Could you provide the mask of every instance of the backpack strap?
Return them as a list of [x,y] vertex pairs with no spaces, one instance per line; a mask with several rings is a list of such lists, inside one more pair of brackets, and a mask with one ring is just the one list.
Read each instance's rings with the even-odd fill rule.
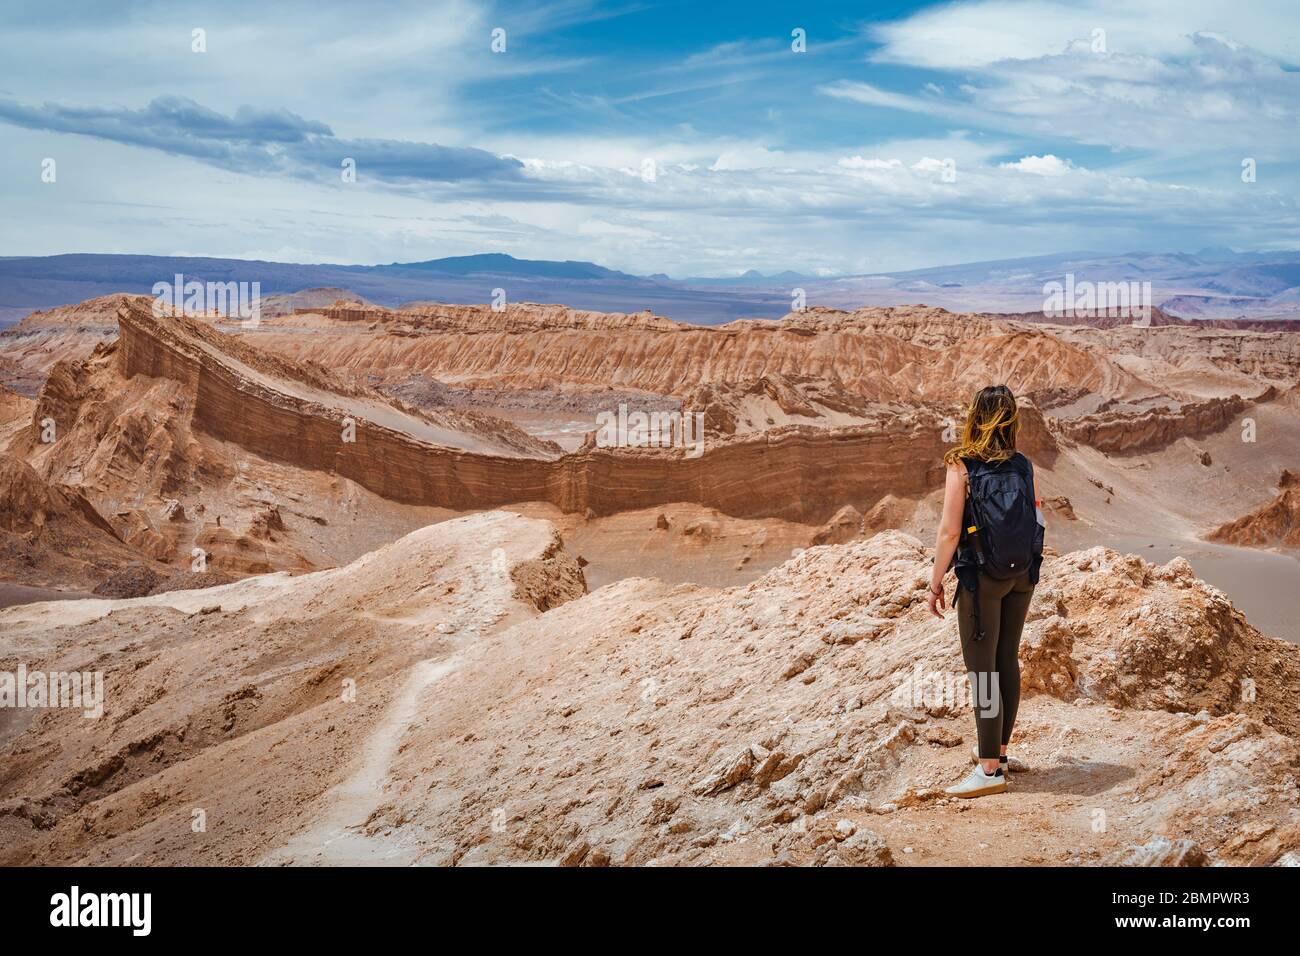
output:
[[961,532],[960,541],[965,542],[969,545],[976,559],[977,565],[983,565],[984,561],[983,551],[979,537],[979,529],[977,525],[973,503],[973,479],[979,475],[985,468],[985,464],[975,459],[962,458],[962,462],[966,465],[967,473],[965,503],[963,513],[963,526]]
[[[976,560],[975,585],[972,591],[972,602],[974,631],[973,640],[977,642],[983,639],[985,635],[981,622],[979,595],[980,587],[979,579],[984,559],[983,551],[979,536],[979,529],[974,523],[967,525],[967,520],[974,522],[974,509],[971,503],[972,493],[972,480],[985,465],[975,459],[962,458],[967,470],[966,493],[966,504],[963,515],[963,526],[961,539],[968,542]],[[973,464],[980,467],[972,468]]]

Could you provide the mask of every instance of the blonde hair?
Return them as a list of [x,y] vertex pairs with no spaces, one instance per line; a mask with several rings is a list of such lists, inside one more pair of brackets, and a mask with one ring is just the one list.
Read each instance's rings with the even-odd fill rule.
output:
[[994,464],[1006,461],[1016,453],[1016,440],[1020,425],[1015,397],[1006,385],[981,388],[970,405],[959,444],[945,452],[944,463],[953,464],[963,458],[971,458]]

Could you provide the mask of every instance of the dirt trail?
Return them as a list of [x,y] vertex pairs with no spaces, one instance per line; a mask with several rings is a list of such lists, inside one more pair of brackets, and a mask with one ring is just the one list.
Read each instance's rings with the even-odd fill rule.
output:
[[324,794],[311,813],[320,822],[294,836],[286,845],[268,854],[260,865],[410,865],[422,849],[408,829],[371,829],[367,827],[384,802],[390,781],[390,769],[402,739],[418,715],[421,698],[430,687],[456,668],[455,658],[422,660],[413,667],[381,723],[363,746],[360,766],[342,783]]
[[[308,815],[316,822],[262,859],[260,865],[411,865],[427,846],[428,835],[421,836],[419,828],[384,825],[381,812],[388,802],[392,767],[408,732],[420,717],[428,690],[455,671],[458,664],[457,651],[422,660],[412,666],[387,705],[386,712],[359,752],[353,772],[341,783],[320,796]],[[460,573],[459,592],[447,600],[407,603],[387,613],[365,615],[408,634],[412,643],[429,634],[443,634],[455,648],[464,648],[525,616],[516,598],[509,557],[489,536],[469,545],[478,555]]]
[[[36,670],[105,670],[104,720],[86,721],[72,708],[53,709],[25,726],[1,726],[0,857],[7,861],[136,864],[400,864],[413,861],[412,845],[428,848],[438,837],[385,811],[396,801],[390,780],[410,781],[390,772],[403,751],[428,744],[428,735],[411,730],[457,678],[462,655],[498,632],[585,591],[580,569],[548,523],[496,511],[427,526],[339,568],[300,575],[269,574],[214,588],[123,600],[70,600],[0,610],[1,653]],[[205,826],[192,829],[192,815],[201,808]]]

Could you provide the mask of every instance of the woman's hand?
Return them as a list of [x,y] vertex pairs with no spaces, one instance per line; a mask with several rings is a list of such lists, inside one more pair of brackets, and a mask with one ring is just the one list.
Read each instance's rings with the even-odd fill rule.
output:
[[942,610],[946,608],[942,585],[937,591],[933,585],[929,585],[929,591],[928,608],[931,614],[940,619],[943,618]]

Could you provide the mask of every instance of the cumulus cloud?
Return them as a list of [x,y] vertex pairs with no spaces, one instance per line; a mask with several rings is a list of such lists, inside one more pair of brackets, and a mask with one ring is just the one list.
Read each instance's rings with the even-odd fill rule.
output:
[[1042,176],[1060,176],[1065,174],[1073,168],[1073,164],[1068,160],[1063,160],[1051,154],[1039,156],[1026,156],[1017,161],[1001,164],[1000,168],[1015,170]]
[[1192,35],[1201,32],[1232,38],[1274,59],[1297,65],[1297,50],[1293,41],[1294,3],[1289,0],[1252,0],[1248,12],[1242,6],[1214,0],[1146,0],[1138,5],[1128,0],[962,0],[926,9],[896,21],[869,25],[868,33],[879,45],[873,60],[944,70],[967,70],[1015,60],[1030,60],[1057,55],[1083,40],[1089,49],[1100,38],[1111,52],[1149,57],[1156,60],[1177,59],[1190,53]]
[[901,160],[895,159],[885,160],[877,158],[865,158],[859,155],[844,157],[838,160],[838,164],[841,168],[856,170],[883,170],[901,166]]
[[968,103],[983,114],[996,114],[1021,130],[1118,148],[1144,148],[1174,152],[1211,149],[1292,149],[1295,137],[1289,120],[1300,97],[1300,75],[1258,52],[1206,33],[1192,36],[1192,52],[1184,58],[1161,60],[1142,54],[1098,53],[1077,47],[1060,54],[1023,61],[1008,61],[991,66],[980,80],[967,86]]
[[911,166],[913,170],[926,173],[942,173],[948,170],[954,165],[949,161],[926,156],[920,159]]
[[1086,169],[1054,155],[1032,155],[997,165],[926,156],[884,154],[826,158],[820,166],[719,169],[673,164],[660,165],[652,182],[642,178],[637,171],[575,163],[529,164],[529,174],[541,182],[562,185],[585,204],[674,215],[710,215],[720,220],[762,220],[793,230],[816,221],[873,222],[910,220],[918,225],[954,220],[1017,223],[1063,221],[1105,228],[1119,220],[1177,222],[1184,227],[1217,219],[1230,220],[1270,217],[1274,227],[1296,220],[1296,201],[1261,192],[1249,194],[1202,187],[1175,188],[1145,179]]
[[1292,22],[1279,4],[1264,3],[1248,17],[1202,3],[1154,4],[1161,9],[1135,12],[1130,6],[1099,0],[1085,4],[974,2],[946,5],[873,30],[882,45],[874,59],[961,74],[962,81],[941,94],[939,84],[926,83],[918,94],[890,91],[850,78],[822,86],[819,92],[865,105],[904,111],[1030,137],[1049,137],[1125,150],[1140,149],[1176,153],[1234,150],[1240,155],[1292,155],[1295,105],[1300,98],[1300,72],[1293,68],[1295,50],[1279,40],[1275,30]]

